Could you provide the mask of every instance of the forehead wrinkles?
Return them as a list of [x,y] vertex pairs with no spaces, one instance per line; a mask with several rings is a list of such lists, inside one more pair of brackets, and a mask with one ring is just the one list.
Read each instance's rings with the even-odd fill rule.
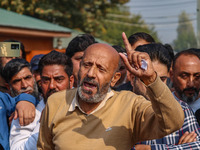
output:
[[14,75],[11,79],[19,78],[23,78],[29,75],[33,76],[32,75],[32,74],[30,70],[28,69],[30,68],[22,68],[19,72]]
[[93,52],[93,53],[86,54],[83,59],[83,62],[88,62],[96,64],[107,68],[112,65],[112,61],[111,59],[108,55],[101,53],[97,53]]

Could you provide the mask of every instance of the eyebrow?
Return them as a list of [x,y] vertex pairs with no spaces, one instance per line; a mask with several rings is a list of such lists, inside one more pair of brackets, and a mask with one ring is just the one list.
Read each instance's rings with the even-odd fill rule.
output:
[[[65,77],[66,76],[60,75],[52,77],[55,78]],[[51,78],[51,77],[43,75],[42,74],[41,78]]]

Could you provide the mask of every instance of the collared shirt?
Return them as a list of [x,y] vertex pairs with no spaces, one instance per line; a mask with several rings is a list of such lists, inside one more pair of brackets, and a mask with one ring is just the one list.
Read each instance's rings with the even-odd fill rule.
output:
[[[71,104],[69,108],[69,112],[70,112],[74,111],[77,106],[81,112],[87,115],[89,115],[85,113],[81,108],[78,102],[78,99],[77,92],[75,96],[73,99]],[[98,107],[89,114],[92,114],[102,108],[110,97],[111,97],[115,94],[110,90],[112,89],[109,89],[107,95],[106,96],[102,101]]]
[[[184,112],[185,116],[184,123],[182,127],[178,130],[160,139],[156,139],[147,141],[144,141],[137,144],[141,144],[150,145],[152,150],[191,150],[199,150],[200,148],[200,128],[196,119],[191,109],[188,105],[188,104],[180,100],[177,100],[180,104]],[[195,131],[195,132],[197,135],[196,140],[197,138],[197,141],[178,145],[179,140],[186,131],[190,132]],[[136,148],[134,147],[131,149],[133,150]]]

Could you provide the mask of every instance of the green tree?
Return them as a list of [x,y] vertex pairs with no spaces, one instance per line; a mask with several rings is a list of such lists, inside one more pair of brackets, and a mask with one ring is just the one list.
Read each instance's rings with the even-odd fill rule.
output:
[[108,8],[114,7],[118,4],[122,4],[127,2],[130,0],[52,0],[0,0],[1,9],[2,8],[3,8],[14,11],[18,13],[28,15],[54,23],[71,28],[76,29],[78,29],[85,32],[94,34],[97,30],[101,29],[102,25],[102,21],[106,14]]
[[110,8],[107,15],[104,21],[103,20],[104,27],[105,29],[98,34],[99,38],[103,39],[108,42],[113,44],[114,45],[119,45],[123,46],[123,42],[121,36],[122,32],[125,32],[127,36],[129,36],[136,32],[144,32],[148,33],[154,37],[157,42],[158,40],[157,32],[154,31],[154,27],[153,26],[151,27],[147,26],[144,21],[140,15],[131,15],[128,7],[120,5],[117,5],[119,6],[111,9]]
[[179,24],[177,30],[177,38],[178,39],[174,40],[174,47],[175,51],[179,51],[190,48],[195,47],[193,48],[197,47],[197,42],[193,27],[189,17],[186,13],[186,12],[183,11],[179,16]]
[[128,36],[136,32],[141,31],[149,33],[157,39],[157,35],[153,27],[148,27],[139,15],[130,15],[128,7],[123,7],[123,3],[124,4],[130,1],[128,0],[52,0],[0,0],[0,4],[1,8],[4,8],[18,13],[27,15],[44,20],[50,22],[63,26],[87,33],[89,33],[96,37],[106,41],[112,44],[122,45],[121,34],[124,30]]

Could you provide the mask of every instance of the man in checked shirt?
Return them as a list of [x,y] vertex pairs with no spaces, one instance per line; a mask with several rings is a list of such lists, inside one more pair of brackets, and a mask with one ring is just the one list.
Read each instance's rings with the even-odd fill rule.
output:
[[[174,149],[179,150],[185,149],[199,150],[200,148],[200,128],[194,114],[188,104],[182,101],[177,99],[181,106],[184,111],[185,117],[184,123],[181,129],[160,139],[156,139],[147,141],[142,141],[133,147],[132,149],[139,150],[143,149],[144,150],[161,150],[165,149],[170,150]],[[169,72],[172,60],[174,56],[173,54],[173,50],[166,46],[161,44],[147,44],[149,45],[140,46],[135,49],[137,51],[143,52],[147,52],[149,55],[151,59],[154,68],[157,73],[160,77],[163,82],[166,83],[166,78],[169,77]],[[133,88],[135,93],[143,95],[148,99],[148,95],[146,95],[146,90],[142,83],[141,82],[138,78],[133,77],[133,82],[132,80]],[[137,90],[134,89],[134,85],[136,87],[137,85]]]

